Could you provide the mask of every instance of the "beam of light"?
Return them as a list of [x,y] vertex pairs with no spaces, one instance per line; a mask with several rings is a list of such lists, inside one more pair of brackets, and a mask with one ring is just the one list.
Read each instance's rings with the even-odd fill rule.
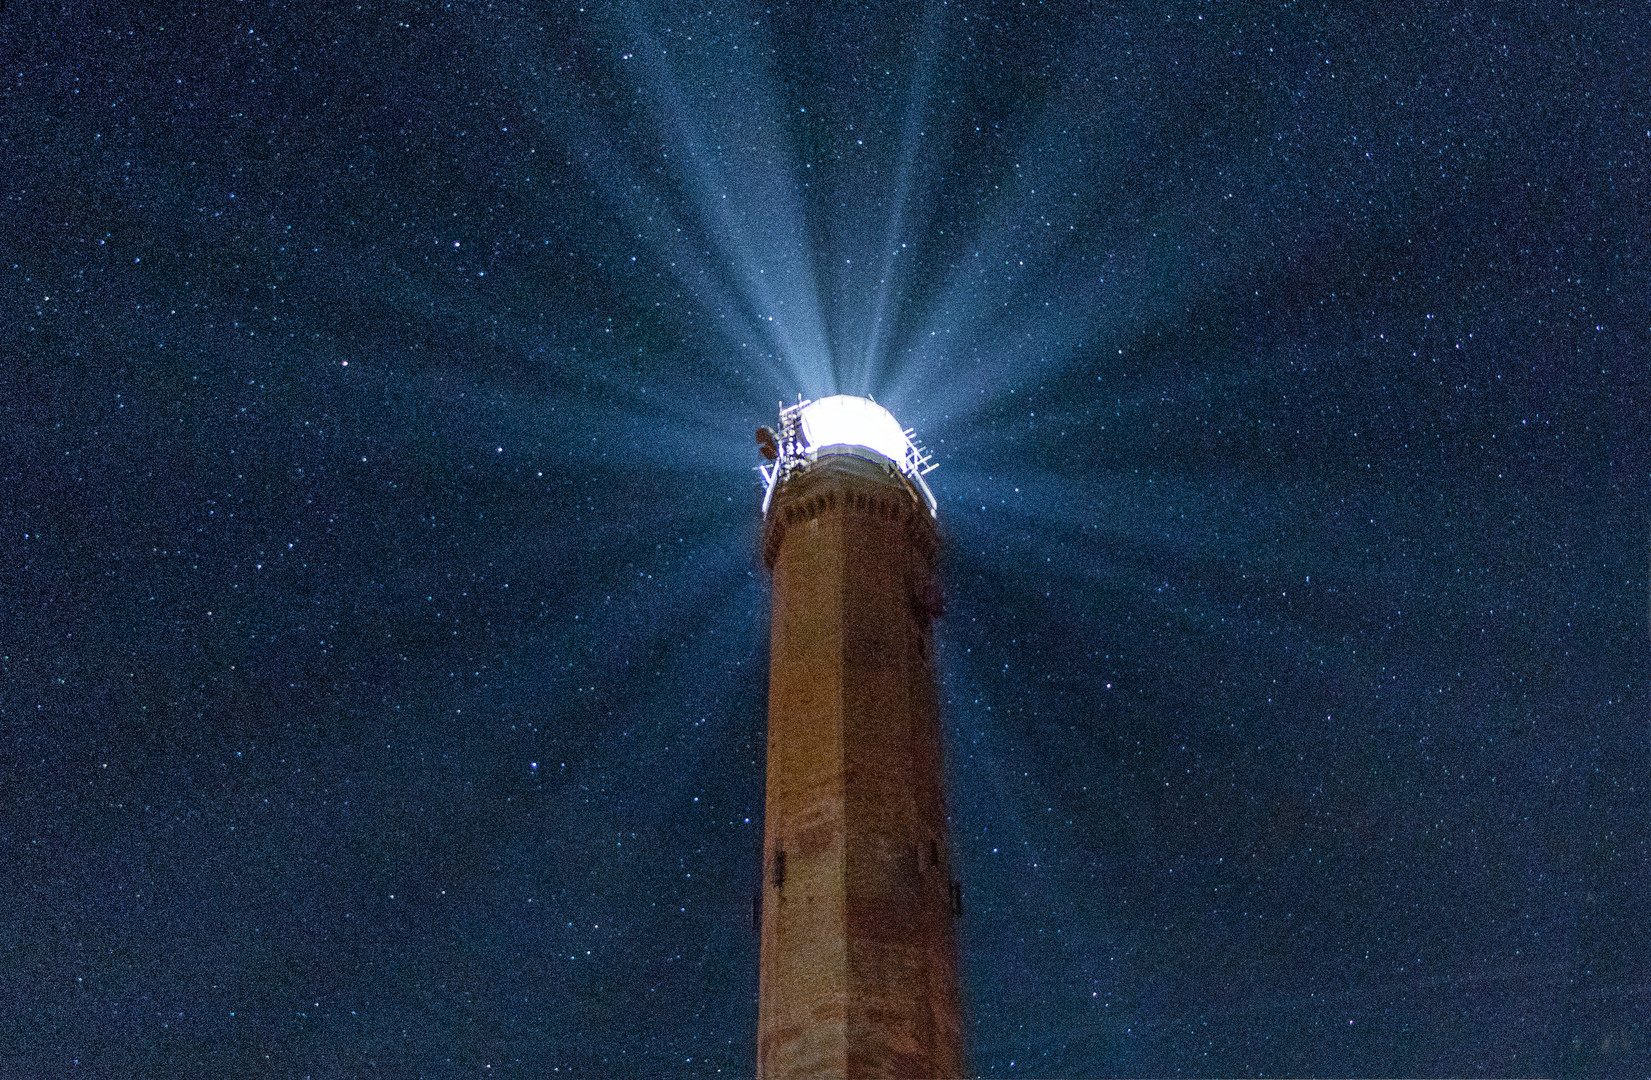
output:
[[[793,148],[813,119],[791,114],[763,58],[766,39],[746,21],[630,7],[603,21],[614,80],[632,89],[630,106],[604,118],[588,101],[547,90],[547,114],[633,241],[638,272],[674,278],[708,334],[683,364],[709,362],[731,376],[754,365],[782,397],[873,393],[935,437],[975,422],[1014,388],[1100,357],[1145,320],[1184,305],[1185,291],[1174,270],[1190,255],[1177,249],[1171,223],[1116,219],[1094,209],[1106,186],[1122,180],[1092,148],[1106,143],[1103,120],[1075,133],[1062,100],[1051,103],[1021,141],[1026,167],[1012,170],[974,235],[940,237],[929,194],[960,153],[927,133],[935,97],[956,74],[937,69],[944,6],[930,3],[909,48],[893,181],[881,192],[875,156],[835,170],[842,177],[827,183]],[[836,118],[857,134],[879,128],[879,106],[862,102]],[[873,206],[885,207],[883,230],[875,239],[860,227]],[[853,136],[832,129],[826,147],[856,147]]]
[[[600,267],[616,280],[623,272],[681,286],[668,306],[702,330],[696,350],[678,358],[737,380],[752,367],[762,368],[770,385],[783,393],[828,394],[837,386],[836,366],[815,280],[805,215],[797,194],[803,178],[785,139],[789,124],[763,61],[764,44],[745,20],[721,18],[717,13],[649,12],[634,4],[616,11],[586,13],[592,44],[575,52],[578,65],[552,63],[553,58],[524,51],[514,65],[534,73],[523,94],[526,111],[591,185],[589,194],[606,219],[584,233],[585,244],[607,254]],[[590,93],[590,84],[598,74],[611,94]],[[705,46],[706,39],[719,39],[722,48]]]
[[[940,279],[931,296],[906,298],[905,331],[889,341],[873,392],[935,438],[957,433],[1000,404],[1008,393],[1080,370],[1105,376],[1114,358],[1146,330],[1184,319],[1205,298],[1254,276],[1262,265],[1256,253],[1238,250],[1224,241],[1248,208],[1218,196],[1215,178],[1188,177],[1173,204],[1123,172],[1132,156],[1107,152],[1121,140],[1141,136],[1147,123],[1129,97],[1116,92],[1100,112],[1067,97],[1092,93],[1081,80],[1071,80],[1005,153],[1004,175],[984,197],[974,230],[950,245],[935,235],[924,237],[930,276]],[[929,154],[948,152],[928,139]]]
[[[758,338],[772,357],[774,382],[811,396],[833,392],[838,386],[837,366],[823,319],[803,210],[797,195],[800,171],[783,140],[787,122],[760,58],[760,41],[727,25],[714,28],[701,23],[694,28],[703,35],[723,33],[737,68],[709,70],[705,58],[709,51],[679,49],[634,5],[624,13],[618,35],[635,43],[626,53],[657,136],[656,174],[663,175],[694,225],[693,236],[710,244],[710,253],[687,261],[727,272],[720,276],[739,298],[746,336]],[[653,239],[665,238],[667,249],[686,256],[682,244],[654,229]],[[691,100],[685,87],[725,86]],[[614,193],[623,201],[631,193]]]
[[1111,225],[1104,232],[1081,220],[1088,181],[1078,176],[1083,162],[1074,159],[1063,168],[1048,165],[1050,155],[1036,155],[1041,165],[1017,170],[993,227],[981,231],[951,267],[936,302],[891,370],[880,393],[892,402],[920,401],[927,412],[947,413],[964,422],[996,406],[1010,390],[1033,385],[1086,361],[1095,368],[1138,328],[1183,303],[1178,254],[1160,237]]
[[[722,346],[694,357],[732,382],[742,361],[764,365],[773,384],[828,388],[829,382],[808,366],[793,360],[800,350],[784,322],[776,329],[774,311],[785,306],[774,300],[769,275],[740,235],[727,202],[731,193],[717,175],[716,165],[696,138],[674,148],[678,158],[672,162],[669,141],[659,141],[647,154],[658,163],[651,168],[622,154],[623,137],[588,114],[582,102],[548,83],[540,91],[546,130],[564,147],[579,147],[579,166],[603,196],[608,211],[618,216],[635,249],[648,255],[642,268],[671,276],[690,299],[691,312],[714,327],[713,340]],[[676,123],[687,123],[678,101],[667,113]],[[685,178],[681,176],[683,159],[692,162]]]
[[890,298],[899,293],[906,263],[896,260],[905,246],[905,222],[919,155],[928,95],[933,84],[933,71],[939,48],[942,5],[931,2],[925,8],[923,29],[918,47],[917,67],[910,85],[901,138],[900,162],[890,206],[888,233],[884,245],[886,253],[876,291],[860,369],[854,381],[855,393],[863,395],[870,393],[880,384],[887,334],[886,316]]

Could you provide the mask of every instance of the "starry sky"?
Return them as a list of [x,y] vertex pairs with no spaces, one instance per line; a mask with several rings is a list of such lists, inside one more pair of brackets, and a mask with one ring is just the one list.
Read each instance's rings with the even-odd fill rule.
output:
[[1644,30],[1631,5],[1415,4],[1398,14],[1313,3],[416,3],[7,4],[0,9],[0,846],[0,1054],[7,1075],[394,1077],[749,1075],[754,1055],[767,625],[753,429],[798,395],[873,394],[929,446],[947,551],[939,649],[972,1060],[981,1076],[1644,1075],[1651,1061],[1647,753],[1651,130]]

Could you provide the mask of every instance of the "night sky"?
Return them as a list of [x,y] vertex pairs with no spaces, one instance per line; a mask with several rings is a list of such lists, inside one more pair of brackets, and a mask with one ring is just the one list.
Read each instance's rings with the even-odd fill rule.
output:
[[0,1076],[747,1076],[753,1070],[768,618],[753,430],[800,394],[872,393],[934,452],[948,599],[939,646],[972,1061],[981,1075],[1646,1075],[1651,1069],[1647,520],[1651,471],[1651,95],[1641,6],[1240,4],[836,4],[203,3],[152,7],[10,0],[0,24]]

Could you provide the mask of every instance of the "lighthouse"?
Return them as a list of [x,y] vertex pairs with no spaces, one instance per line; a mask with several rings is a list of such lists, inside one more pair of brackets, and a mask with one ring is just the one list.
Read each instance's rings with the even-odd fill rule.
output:
[[936,503],[923,477],[932,466],[910,431],[871,399],[841,395],[781,408],[778,431],[759,430],[764,486],[763,556],[772,578],[772,603],[757,1068],[761,1080],[813,1077],[951,1077],[964,1075],[957,941],[961,901],[949,851],[933,628],[940,611]]

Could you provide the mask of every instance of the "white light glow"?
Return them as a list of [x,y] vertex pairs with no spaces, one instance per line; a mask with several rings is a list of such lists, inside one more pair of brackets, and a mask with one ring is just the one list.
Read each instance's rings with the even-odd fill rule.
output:
[[870,448],[905,469],[910,443],[900,424],[886,409],[869,399],[848,395],[835,395],[812,402],[802,410],[800,417],[806,450],[811,452],[821,447],[846,444]]

